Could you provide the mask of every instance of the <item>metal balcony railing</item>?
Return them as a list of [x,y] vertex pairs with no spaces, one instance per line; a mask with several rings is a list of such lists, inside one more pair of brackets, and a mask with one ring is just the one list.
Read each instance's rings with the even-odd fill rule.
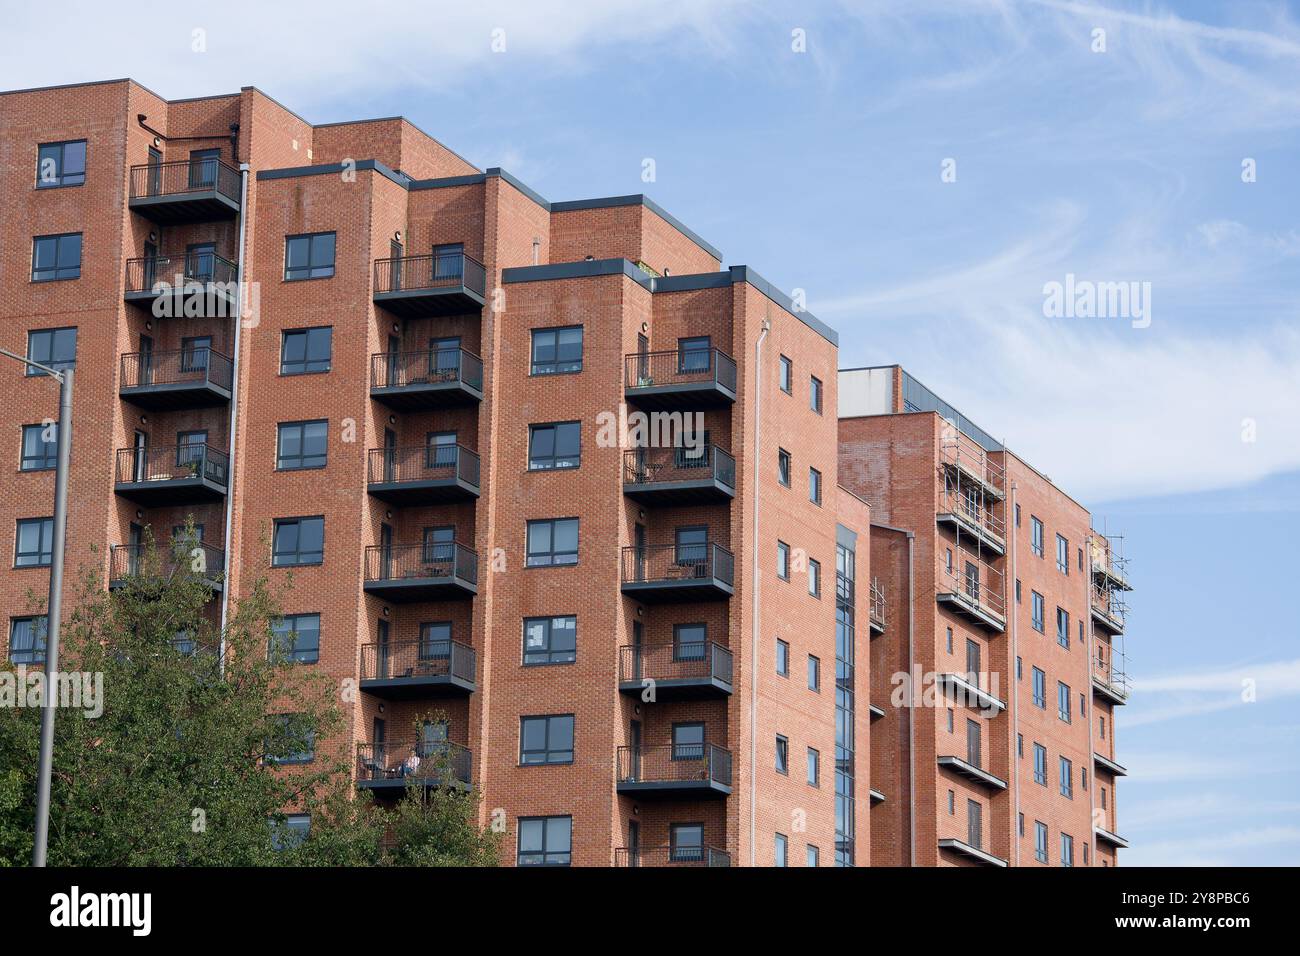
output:
[[130,174],[130,199],[151,198],[214,191],[238,204],[240,197],[240,174],[238,170],[214,157],[131,166]]
[[674,846],[667,845],[652,847],[620,847],[615,850],[615,866],[622,868],[649,867],[731,867],[731,855],[725,850],[713,846],[685,845]]
[[641,485],[678,482],[692,482],[708,479],[714,480],[734,491],[736,479],[736,461],[729,453],[712,443],[696,447],[640,448],[624,452],[624,483],[628,485]]
[[374,288],[376,293],[389,293],[409,291],[465,288],[481,297],[485,295],[486,271],[482,263],[462,253],[446,253],[375,260]]
[[622,645],[619,650],[619,682],[639,682],[647,679],[657,681],[677,681],[695,679],[720,681],[729,684],[733,683],[733,656],[729,649],[715,642],[675,643],[640,645]]
[[458,479],[478,488],[480,479],[480,459],[476,453],[461,445],[422,445],[368,450],[367,481],[371,484],[394,484]]
[[730,787],[732,782],[732,754],[728,749],[706,743],[642,747],[620,746],[617,752],[617,770],[619,783],[668,784],[706,784]]
[[445,348],[413,351],[378,353],[371,355],[371,386],[376,389],[413,386],[462,384],[481,391],[483,380],[482,361],[478,356],[460,348]]
[[172,446],[118,449],[116,455],[115,481],[119,484],[174,481],[198,478],[206,479],[224,487],[227,483],[229,458],[225,452],[206,444],[185,444]]
[[201,578],[210,579],[222,573],[224,566],[224,552],[216,547],[202,542],[174,539],[170,542],[161,544],[151,551],[143,545],[114,545],[110,547],[109,576],[111,581],[119,581],[145,574],[156,574],[162,577],[169,577],[184,566]]
[[662,351],[630,354],[625,357],[625,383],[627,389],[647,388],[676,385],[694,385],[711,383],[735,393],[737,385],[737,368],[735,360],[717,348],[710,349]]
[[477,553],[458,542],[416,545],[367,546],[365,557],[365,581],[392,581],[441,578],[458,578],[473,584],[477,584]]
[[1005,619],[1005,604],[1003,575],[999,571],[972,553],[955,547],[950,565],[942,555],[938,574],[940,594],[953,594],[958,602],[972,610],[989,613],[1000,619]]
[[456,641],[444,639],[392,642],[386,645],[366,644],[361,647],[361,680],[386,680],[409,679],[415,680],[433,677],[450,677],[474,683],[476,675],[476,653],[473,647]]
[[1090,588],[1090,602],[1093,609],[1098,612],[1116,627],[1122,631],[1126,623],[1127,603],[1120,588],[1106,585],[1099,585],[1095,583]]
[[156,287],[174,290],[188,286],[213,284],[233,287],[237,281],[238,269],[235,263],[212,252],[192,252],[176,255],[159,255],[128,259],[126,265],[126,293],[154,292]]
[[873,578],[870,585],[869,619],[871,624],[881,630],[885,628],[887,619],[886,614],[886,601],[884,589],[880,584],[878,578]]
[[622,548],[621,579],[623,584],[662,582],[677,582],[693,580],[717,580],[729,586],[734,584],[734,555],[729,551],[714,542],[695,544],[673,544],[638,547],[634,546]]
[[1118,697],[1127,698],[1130,693],[1130,684],[1127,672],[1126,658],[1120,650],[1102,641],[1098,641],[1094,643],[1097,651],[1091,662],[1092,679],[1106,688]]
[[121,357],[121,387],[126,388],[186,384],[211,384],[230,391],[233,379],[233,366],[230,358],[207,347],[125,354]]
[[468,784],[471,778],[472,752],[464,746],[450,742],[409,739],[404,741],[364,742],[359,744],[357,750],[357,770],[359,782],[380,782],[399,784],[409,779],[432,785]]

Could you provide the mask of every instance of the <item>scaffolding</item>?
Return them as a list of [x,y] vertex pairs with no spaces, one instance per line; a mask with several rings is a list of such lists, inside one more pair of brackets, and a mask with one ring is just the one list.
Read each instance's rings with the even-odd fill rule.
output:
[[1006,483],[1005,468],[1000,464],[992,460],[987,450],[963,432],[951,420],[945,420],[942,430],[940,445],[940,459],[944,468],[953,470],[978,485],[986,498],[995,501],[1004,500]]
[[1127,658],[1124,649],[1122,635],[1111,640],[1095,639],[1095,652],[1091,660],[1091,674],[1094,685],[1108,696],[1121,702],[1126,701],[1130,692]]
[[1121,634],[1125,626],[1128,608],[1125,593],[1132,590],[1128,575],[1128,562],[1123,553],[1123,537],[1116,535],[1108,535],[1094,530],[1089,540],[1089,549],[1092,578],[1090,590],[1090,601],[1094,620],[1105,630],[1112,634]]
[[886,627],[886,600],[884,590],[880,583],[879,578],[873,578],[870,585],[869,621],[873,634],[883,633]]
[[974,552],[968,551],[958,545],[947,549],[940,557],[938,593],[941,599],[998,630],[1005,627],[1006,611],[1004,575]]

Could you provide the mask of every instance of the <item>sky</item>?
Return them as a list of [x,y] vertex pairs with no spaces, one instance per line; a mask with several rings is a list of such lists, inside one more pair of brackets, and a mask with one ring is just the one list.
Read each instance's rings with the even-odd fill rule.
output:
[[[224,93],[253,84],[314,123],[402,114],[480,167],[502,166],[552,201],[645,192],[723,252],[727,264],[747,264],[786,291],[803,290],[810,311],[840,331],[841,367],[897,362],[1093,510],[1098,529],[1123,536],[1134,584],[1126,645],[1135,693],[1118,718],[1119,760],[1131,769],[1118,794],[1123,864],[1208,865],[1293,864],[1300,837],[1300,637],[1293,603],[1300,595],[1300,357],[1300,4],[1246,0],[1229,3],[1036,0],[895,0],[777,4],[714,0],[409,4],[394,18],[346,2],[188,4],[136,2],[127,16],[111,4],[63,0],[53,51],[47,10],[4,0],[0,90],[130,76],[168,98]],[[1050,309],[1050,284],[1124,283],[1134,291],[1127,309]]]

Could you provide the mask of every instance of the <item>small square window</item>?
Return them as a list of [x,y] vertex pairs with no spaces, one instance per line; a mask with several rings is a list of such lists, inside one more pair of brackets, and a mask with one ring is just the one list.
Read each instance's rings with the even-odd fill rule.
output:
[[580,464],[580,422],[566,422],[530,425],[528,470],[560,470],[577,468]]
[[526,567],[532,567],[576,565],[578,561],[579,518],[565,518],[529,521],[526,527]]
[[287,330],[283,332],[280,375],[294,375],[320,373],[330,371],[332,362],[332,327],[316,327],[311,328]]
[[328,422],[324,419],[315,421],[282,423],[278,425],[277,457],[276,468],[281,471],[318,469],[326,467],[327,456]]
[[318,662],[320,646],[320,613],[285,615],[271,626],[270,653],[273,660],[278,658],[295,663],[311,664]]
[[9,659],[14,664],[44,664],[45,658],[48,616],[38,615],[11,618],[9,639]]
[[[75,367],[76,359],[77,327],[67,327],[65,328],[33,330],[28,333],[28,342],[27,357],[30,361],[58,370]],[[35,377],[43,376],[47,373],[27,366],[25,375]]]
[[335,256],[336,234],[332,232],[317,233],[286,237],[285,266],[284,281],[292,281],[332,277],[335,273]]
[[518,818],[518,833],[517,866],[570,866],[571,860],[572,816],[553,816],[545,817]]
[[324,517],[277,519],[274,528],[272,565],[276,567],[322,564],[323,557]]
[[576,616],[572,615],[525,618],[523,625],[523,663],[529,666],[572,663],[576,660]]
[[521,718],[521,736],[520,765],[551,764],[568,764],[574,761],[574,716],[570,714]]
[[20,471],[38,471],[55,469],[57,465],[57,423],[51,422],[48,426],[43,424],[22,426],[22,446]]
[[31,281],[38,282],[77,279],[81,274],[82,250],[82,233],[70,233],[61,235],[41,236],[33,238],[33,247]]
[[53,518],[34,518],[32,519],[18,519],[17,526],[14,567],[47,567],[51,565],[53,552]]
[[38,149],[36,188],[55,188],[65,186],[81,185],[85,183],[87,140],[76,140],[56,143],[41,144]]
[[581,371],[583,366],[583,326],[573,326],[553,329],[533,329],[531,339],[531,375],[573,374]]

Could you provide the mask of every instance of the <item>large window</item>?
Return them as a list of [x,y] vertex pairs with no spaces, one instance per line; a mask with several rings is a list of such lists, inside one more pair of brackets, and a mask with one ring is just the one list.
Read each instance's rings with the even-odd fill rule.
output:
[[774,866],[785,868],[788,864],[788,840],[785,834],[777,833],[774,836]]
[[1063,536],[1057,533],[1056,540],[1056,560],[1058,571],[1067,575],[1069,574],[1069,547],[1068,540]]
[[305,613],[284,616],[272,624],[272,634],[269,642],[272,659],[281,659],[297,663],[318,663],[320,646],[320,613]]
[[323,562],[324,517],[276,519],[274,529],[272,566],[287,566],[319,564]]
[[531,375],[541,375],[575,373],[582,370],[583,356],[583,328],[578,326],[550,329],[536,329],[532,331],[531,356]]
[[1046,705],[1045,672],[1039,668],[1033,666],[1032,671],[1032,697],[1034,706],[1045,709]]
[[47,619],[44,615],[11,618],[9,641],[9,660],[15,664],[44,664],[46,647]]
[[[27,358],[31,361],[58,370],[74,367],[76,363],[76,351],[77,331],[75,327],[35,330],[29,332]],[[29,376],[43,376],[45,373],[29,366],[24,373]]]
[[1033,755],[1034,765],[1033,770],[1035,783],[1045,786],[1047,785],[1047,752],[1045,747],[1041,744],[1035,743],[1033,746]]
[[527,544],[526,567],[572,565],[578,562],[578,546],[579,522],[577,518],[533,520],[527,523]]
[[1061,866],[1066,867],[1073,867],[1074,863],[1073,844],[1073,840],[1071,836],[1061,832],[1060,837]]
[[574,715],[562,715],[521,717],[521,740],[520,765],[555,764],[572,764],[574,757]]
[[317,233],[286,237],[285,266],[284,281],[291,281],[330,277],[334,275],[336,234],[332,232]]
[[1058,715],[1061,720],[1068,723],[1071,722],[1071,711],[1070,688],[1066,683],[1058,682]]
[[47,426],[43,424],[22,426],[22,448],[20,470],[25,471],[53,470],[57,464],[57,423],[52,423]]
[[36,184],[36,188],[52,188],[85,184],[87,140],[76,140],[56,143],[41,144],[38,149],[38,158]]
[[36,282],[76,279],[81,276],[82,240],[82,233],[70,233],[58,235],[40,236],[33,238],[32,270],[31,281]]
[[1036,834],[1035,841],[1035,857],[1038,862],[1044,863],[1048,863],[1048,828],[1046,824],[1036,820],[1035,825]]
[[326,372],[330,371],[332,358],[332,326],[288,330],[283,333],[280,374],[285,375],[293,375]]
[[568,866],[571,862],[571,844],[572,818],[568,816],[520,818],[518,822],[518,837],[517,864],[521,866]]
[[1044,527],[1042,521],[1036,517],[1031,515],[1031,550],[1035,556],[1044,557]]
[[1063,756],[1059,758],[1059,786],[1061,795],[1072,799],[1073,795],[1073,783],[1072,762]]
[[556,423],[540,424],[530,426],[528,466],[530,470],[552,470],[577,468],[580,464],[580,422],[573,421]]
[[571,663],[576,660],[576,617],[572,615],[526,618],[523,624],[523,664],[528,665],[542,665]]
[[279,471],[317,469],[326,467],[327,453],[328,423],[326,419],[313,421],[280,423],[278,427],[277,456],[276,466]]
[[47,567],[52,563],[53,541],[53,518],[48,518],[18,519],[17,526],[15,556],[15,567]]
[[1034,629],[1041,633],[1045,633],[1045,601],[1044,596],[1035,591],[1031,591],[1031,624]]
[[1069,627],[1069,614],[1065,609],[1058,607],[1056,613],[1056,618],[1057,640],[1059,645],[1068,650],[1070,646]]
[[702,824],[695,823],[670,825],[670,861],[676,863],[702,862],[704,858],[704,848],[703,843],[704,829]]

